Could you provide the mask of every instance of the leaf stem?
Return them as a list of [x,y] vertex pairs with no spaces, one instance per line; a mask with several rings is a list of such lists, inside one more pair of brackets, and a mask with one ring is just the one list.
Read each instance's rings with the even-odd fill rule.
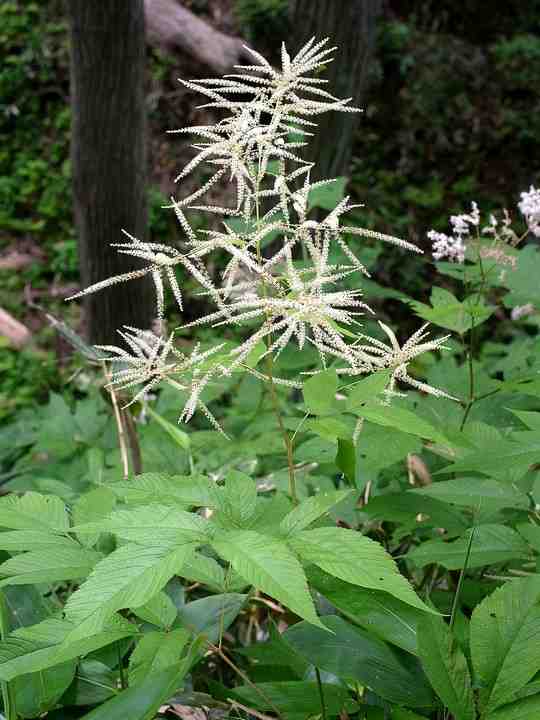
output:
[[127,679],[125,675],[125,671],[123,665],[123,660],[122,656],[121,651],[120,641],[116,641],[116,647],[118,660],[119,672],[120,685],[123,691],[128,687]]
[[315,671],[320,699],[321,705],[321,714],[322,720],[327,720],[327,714],[323,688],[321,678],[320,672],[319,668],[315,667]]

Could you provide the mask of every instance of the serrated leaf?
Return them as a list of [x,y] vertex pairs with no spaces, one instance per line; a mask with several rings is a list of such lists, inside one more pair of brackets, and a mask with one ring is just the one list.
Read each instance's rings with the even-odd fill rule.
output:
[[4,550],[10,552],[17,552],[26,551],[78,547],[74,540],[65,536],[42,530],[17,530],[13,531],[0,532],[0,550]]
[[[314,682],[299,681],[284,681],[280,682],[267,682],[257,683],[256,688],[251,685],[245,685],[236,687],[230,691],[230,696],[249,706],[264,710],[272,710],[276,708],[282,713],[286,713],[286,717],[292,720],[298,720],[320,715],[321,709],[321,703],[318,685]],[[347,689],[335,684],[322,683],[322,690],[324,695],[326,711],[334,717],[344,710],[354,711],[356,705],[351,701]]]
[[226,593],[218,595],[205,597],[186,604],[178,609],[178,623],[195,635],[202,635],[211,642],[218,642],[222,635],[236,618],[246,603],[248,595],[233,593]]
[[10,495],[0,498],[0,527],[18,530],[38,530],[64,532],[69,529],[69,520],[64,503],[60,498],[50,495],[43,495],[33,492],[29,492],[21,497]]
[[488,475],[496,474],[506,471],[521,469],[525,472],[529,466],[537,462],[540,455],[540,442],[532,442],[532,438],[525,443],[511,442],[500,442],[497,447],[491,447],[469,453],[466,457],[437,471],[435,474],[439,474],[476,472]]
[[227,473],[225,484],[225,492],[220,495],[220,517],[223,518],[225,526],[236,527],[245,527],[254,514],[257,500],[257,492],[256,481],[247,475],[238,471],[232,470]]
[[503,508],[528,509],[530,505],[529,497],[512,486],[503,484],[494,480],[484,480],[474,477],[464,477],[434,483],[428,486],[409,491],[418,495],[426,495],[447,503],[465,507],[498,509]]
[[[420,567],[432,563],[438,563],[451,570],[464,568],[467,557],[467,567],[474,568],[520,558],[526,558],[529,553],[527,545],[515,530],[506,526],[494,524],[484,524],[468,530],[464,536],[451,542],[437,539],[424,542],[409,552],[406,556]],[[474,531],[472,543],[470,545],[470,535]]]
[[418,627],[418,651],[424,669],[428,678],[444,704],[451,712],[456,720],[476,720],[475,703],[472,688],[470,675],[466,659],[443,619],[439,617],[425,615],[420,621]]
[[307,585],[305,574],[300,564],[284,542],[272,537],[263,535],[251,530],[223,532],[213,539],[212,545],[218,554],[229,563],[243,577],[251,584],[281,602],[291,610],[315,625],[320,625]]
[[0,642],[0,677],[4,682],[29,673],[41,671],[72,659],[86,654],[136,633],[138,628],[119,616],[115,616],[110,619],[101,632],[63,647],[64,640],[75,628],[73,623],[57,618],[50,618],[32,626],[20,628],[11,633],[4,641]]
[[379,371],[351,385],[347,389],[349,392],[346,404],[347,411],[352,412],[365,403],[375,400],[378,395],[383,392],[388,384],[390,377],[390,373],[386,371]]
[[338,387],[338,378],[335,370],[327,370],[318,373],[307,380],[303,385],[303,391],[304,401],[310,412],[316,415],[331,412],[335,403],[335,397]]
[[158,673],[153,674],[139,683],[127,689],[82,717],[81,720],[128,720],[152,720],[162,704],[171,697],[180,686],[189,666],[186,662],[181,662]]
[[309,584],[326,598],[347,617],[384,641],[389,642],[413,654],[417,655],[417,624],[425,613],[385,592],[371,589],[362,588],[334,577],[314,566],[307,569]]
[[384,591],[412,606],[430,612],[432,611],[420,600],[407,580],[399,573],[392,557],[376,542],[355,531],[342,528],[329,527],[303,531],[288,540],[289,545],[303,559],[316,565],[326,572],[347,582],[363,587]]
[[[72,521],[75,526],[98,521],[109,515],[113,510],[116,500],[116,496],[109,488],[102,486],[89,491],[80,497],[73,506],[72,515]],[[92,535],[85,534],[80,540],[88,547],[92,547],[97,541],[99,537],[99,532]]]
[[184,506],[215,507],[219,504],[218,494],[220,490],[213,481],[203,475],[179,476],[181,475],[171,476],[159,473],[145,473],[126,481],[116,482],[109,486],[114,493],[128,503],[159,503],[164,504],[177,503]]
[[147,407],[147,411],[152,418],[156,421],[178,446],[184,450],[189,450],[191,445],[189,435],[177,426],[172,424],[156,412],[148,405]]
[[525,698],[513,703],[504,706],[492,712],[487,716],[487,720],[537,720],[540,716],[540,693],[529,697]]
[[333,507],[350,495],[351,490],[320,493],[303,501],[284,517],[280,525],[280,529],[283,534],[288,535],[298,532],[306,528],[326,513]]
[[326,631],[315,628],[304,622],[297,623],[284,633],[284,639],[300,654],[317,667],[345,680],[356,680],[389,701],[414,707],[428,707],[432,705],[434,698],[430,687],[416,658],[388,645],[335,615],[327,615],[322,618]]
[[190,633],[183,629],[177,629],[167,633],[158,631],[146,633],[142,636],[130,657],[129,666],[129,681],[130,685],[141,683],[146,677],[163,670],[179,662],[182,652],[190,637]]
[[72,547],[54,547],[54,551],[48,550],[38,550],[16,555],[0,565],[0,575],[9,576],[0,581],[0,587],[8,585],[19,585],[43,583],[49,583],[86,577],[101,558],[102,554],[76,546]]
[[163,505],[156,503],[150,504],[132,508],[128,508],[115,511],[106,519],[96,522],[74,527],[72,531],[83,536],[88,533],[93,534],[101,532],[113,533],[126,540],[141,543],[159,544],[176,542],[180,543],[189,541],[204,542],[209,523],[199,515],[181,510],[177,506]]
[[514,693],[521,689],[540,669],[540,644],[534,640],[540,635],[540,576],[513,580],[496,590],[475,608],[470,623],[471,651],[475,672],[481,683],[480,698],[481,705],[487,713],[513,699]]
[[194,552],[192,556],[186,560],[181,571],[182,577],[192,581],[202,583],[216,589],[223,593],[226,589],[225,585],[226,581],[225,572],[216,560],[199,552]]
[[171,627],[177,615],[177,609],[170,597],[164,591],[160,591],[144,604],[137,607],[132,608],[133,613],[138,617],[145,621],[162,628],[167,629]]
[[179,546],[175,544],[148,547],[130,544],[119,548],[99,563],[86,581],[68,600],[65,607],[66,619],[78,625],[65,642],[73,642],[99,632],[108,618],[119,609],[141,606],[152,598],[168,581],[181,570],[184,561],[193,551],[193,546],[189,544]]
[[437,287],[432,287],[431,301],[432,307],[416,301],[408,300],[411,306],[420,317],[428,322],[453,331],[462,334],[485,321],[492,315],[494,308],[485,305],[484,301],[477,295],[472,295],[461,302],[447,290]]
[[376,424],[386,427],[396,428],[401,431],[422,438],[445,444],[449,444],[444,435],[426,420],[413,412],[404,408],[392,405],[388,406],[382,405],[365,405],[354,409],[352,412]]

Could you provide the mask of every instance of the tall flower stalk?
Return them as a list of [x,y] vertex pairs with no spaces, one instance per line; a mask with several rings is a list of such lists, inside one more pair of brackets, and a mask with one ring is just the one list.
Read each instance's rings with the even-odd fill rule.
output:
[[[391,343],[371,338],[360,331],[360,316],[371,312],[358,285],[344,287],[343,280],[370,274],[350,247],[350,237],[364,237],[384,241],[402,250],[421,252],[413,245],[399,238],[347,224],[346,215],[354,207],[347,196],[322,219],[309,218],[310,192],[335,180],[310,181],[312,166],[300,153],[317,127],[314,118],[325,112],[360,112],[346,99],[336,98],[323,87],[328,82],[318,76],[335,50],[325,41],[310,40],[293,58],[282,45],[280,69],[274,69],[266,59],[252,50],[254,65],[238,66],[238,72],[220,79],[183,81],[185,86],[206,96],[204,107],[226,114],[213,125],[198,125],[175,131],[193,136],[195,156],[177,176],[179,182],[203,164],[211,169],[210,179],[185,198],[171,198],[171,206],[185,235],[183,250],[131,238],[116,246],[118,251],[138,257],[146,263],[140,270],[104,280],[78,293],[83,295],[150,274],[155,285],[158,332],[130,327],[119,331],[129,349],[106,346],[109,360],[116,366],[111,383],[123,389],[141,385],[133,400],[140,398],[164,381],[187,393],[187,400],[178,420],[188,421],[198,408],[217,429],[219,425],[200,395],[210,382],[238,371],[248,371],[267,383],[287,453],[291,497],[296,500],[292,441],[281,416],[276,386],[301,387],[301,382],[279,378],[274,375],[274,362],[291,342],[301,350],[309,344],[316,348],[322,369],[331,364],[340,375],[357,376],[390,369],[387,397],[395,396],[397,381],[436,395],[445,394],[409,376],[406,365],[420,353],[440,348],[442,340],[428,341],[423,328],[401,346],[390,328],[381,326]],[[200,325],[250,327],[250,333],[227,354],[221,344],[202,353],[197,346],[188,357],[174,347],[174,333],[165,338],[161,321],[164,315],[166,286],[170,286],[177,305],[182,310],[182,291],[176,270],[191,274],[217,309],[182,327],[195,329]],[[229,207],[204,204],[205,194],[226,175],[235,188],[234,203]],[[217,215],[222,222],[220,229],[194,231],[187,216],[191,210]],[[219,279],[212,278],[204,263],[215,252],[225,256],[224,268]],[[258,371],[251,360],[255,354],[258,363],[265,357],[266,374]]]

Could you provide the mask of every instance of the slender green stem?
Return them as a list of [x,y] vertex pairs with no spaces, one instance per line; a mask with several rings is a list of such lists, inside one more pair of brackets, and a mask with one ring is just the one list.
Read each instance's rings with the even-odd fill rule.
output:
[[[16,709],[15,699],[9,682],[1,682],[1,688],[4,710],[5,720],[17,720],[18,715]],[[0,638],[4,641],[10,630],[7,614],[8,610],[4,593],[0,591]]]
[[475,533],[476,527],[472,526],[471,532],[465,558],[464,566],[461,571],[459,577],[458,582],[454,596],[451,612],[449,627],[452,629],[456,618],[462,586],[464,576],[467,569]]
[[315,671],[320,699],[321,707],[321,714],[322,720],[327,720],[327,714],[323,688],[319,669],[315,667]]
[[119,671],[120,685],[122,689],[126,689],[128,686],[127,680],[124,669],[123,664],[123,657],[122,657],[120,641],[116,641],[116,645]]

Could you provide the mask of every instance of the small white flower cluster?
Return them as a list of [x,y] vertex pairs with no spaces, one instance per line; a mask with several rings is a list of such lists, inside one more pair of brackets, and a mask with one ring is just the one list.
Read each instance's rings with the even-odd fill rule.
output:
[[519,209],[525,218],[529,229],[535,236],[540,237],[540,190],[531,185],[528,192],[522,192],[520,196],[521,200],[518,204]]
[[[423,327],[400,347],[392,330],[381,324],[390,344],[351,331],[358,325],[357,316],[371,309],[362,301],[360,289],[341,289],[338,284],[355,273],[369,275],[346,241],[352,235],[382,240],[406,250],[420,252],[415,246],[396,237],[345,224],[343,216],[354,207],[346,197],[322,220],[309,219],[309,192],[334,180],[310,182],[311,165],[298,154],[317,125],[312,118],[327,111],[357,112],[348,99],[340,100],[321,87],[328,81],[309,75],[327,64],[334,49],[312,39],[292,58],[283,45],[280,70],[274,69],[262,56],[251,50],[257,64],[239,67],[239,72],[220,79],[207,79],[183,83],[210,99],[203,107],[216,108],[229,114],[215,124],[181,129],[196,137],[195,155],[176,179],[181,180],[203,163],[213,168],[210,179],[190,196],[170,203],[185,234],[185,251],[135,239],[116,245],[119,252],[140,258],[146,264],[141,269],[96,283],[75,296],[85,295],[117,283],[150,275],[156,290],[158,320],[163,319],[165,284],[169,285],[180,309],[183,300],[175,269],[181,267],[193,276],[218,309],[185,326],[214,325],[257,326],[232,352],[218,355],[221,345],[201,353],[197,346],[188,357],[174,347],[173,338],[130,327],[120,334],[132,352],[112,346],[104,348],[119,367],[113,374],[112,383],[124,389],[143,384],[134,401],[165,380],[189,396],[179,420],[189,420],[198,406],[217,428],[217,423],[201,399],[201,392],[213,380],[242,367],[264,381],[267,377],[248,363],[253,350],[263,347],[259,355],[277,357],[292,340],[302,349],[309,342],[317,349],[324,368],[330,359],[340,365],[339,374],[356,375],[382,370],[392,370],[387,392],[394,395],[397,381],[435,395],[445,394],[411,377],[407,371],[408,362],[421,353],[440,348],[444,339],[428,341]],[[237,199],[233,207],[194,204],[226,174],[235,187]],[[195,232],[184,213],[190,208],[223,216],[223,229]],[[227,256],[220,283],[215,284],[202,261],[217,251]],[[467,224],[476,222],[477,208],[470,215],[452,219],[458,238]],[[271,235],[281,238],[273,255],[265,256],[262,248]],[[298,388],[298,383],[273,377],[272,381]],[[228,224],[228,218],[239,218],[244,229]]]
[[438,232],[434,230],[430,230],[426,235],[432,244],[432,254],[434,259],[438,261],[447,258],[453,262],[463,263],[465,259],[466,247],[463,241],[462,237],[449,236],[444,233]]

